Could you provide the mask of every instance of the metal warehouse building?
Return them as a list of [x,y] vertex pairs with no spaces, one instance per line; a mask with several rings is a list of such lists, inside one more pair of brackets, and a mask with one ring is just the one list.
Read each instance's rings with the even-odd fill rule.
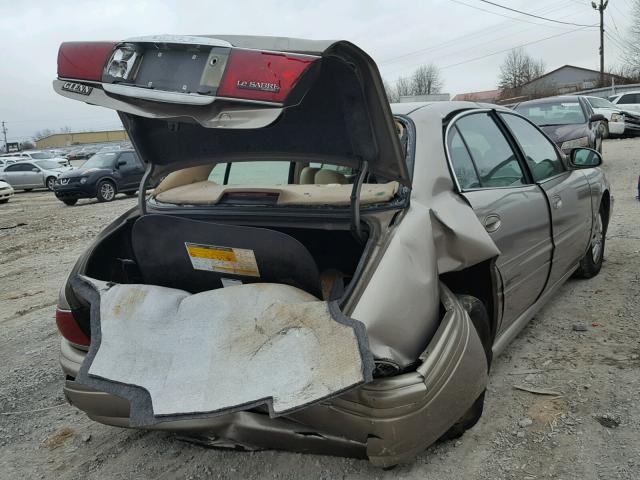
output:
[[64,133],[54,134],[43,138],[36,141],[36,148],[41,149],[64,147],[76,145],[111,142],[120,142],[129,140],[128,136],[124,130],[114,130],[110,131],[87,132],[71,133]]

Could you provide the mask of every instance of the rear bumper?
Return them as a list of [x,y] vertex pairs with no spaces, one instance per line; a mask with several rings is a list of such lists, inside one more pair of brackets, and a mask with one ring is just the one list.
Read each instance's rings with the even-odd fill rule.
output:
[[[159,423],[152,428],[185,434],[212,445],[251,448],[268,448],[365,458],[380,466],[388,466],[408,461],[435,441],[464,414],[487,385],[487,362],[481,342],[468,314],[454,296],[443,285],[442,300],[447,312],[433,339],[421,358],[422,364],[413,372],[374,381],[333,399],[309,407],[285,417],[271,418],[260,409],[207,418]],[[87,413],[90,418],[105,424],[123,427],[129,427],[129,405],[127,400],[88,388],[73,381],[86,354],[62,340],[60,361],[67,378],[63,389],[69,402]]]

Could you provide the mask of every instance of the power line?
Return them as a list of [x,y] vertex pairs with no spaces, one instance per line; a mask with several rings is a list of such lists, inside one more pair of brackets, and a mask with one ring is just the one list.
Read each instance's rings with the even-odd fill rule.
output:
[[454,67],[486,58],[500,54],[505,53],[516,48],[520,48],[531,45],[562,36],[579,31],[583,31],[587,27],[583,27],[576,29],[554,35],[515,46],[474,58],[453,64],[447,65],[440,69],[445,69]]
[[511,11],[524,15],[543,20],[562,24],[575,26],[586,27],[594,27],[598,25],[587,25],[561,21],[540,16],[519,10],[509,7],[498,4],[488,0],[478,0],[484,3],[488,4]]
[[[480,36],[484,36],[487,29],[489,33],[494,33],[497,27],[507,22],[501,22],[501,23],[472,32],[432,46],[413,51],[397,56],[388,58],[377,62],[380,66],[398,62],[402,59],[425,53],[430,52],[444,48],[449,45],[458,43],[463,39]],[[545,7],[539,11],[551,12],[561,10],[569,6],[569,1],[559,7],[556,5],[548,11]],[[548,28],[558,28],[562,29],[562,27],[557,27],[524,20],[527,23],[531,23],[537,26],[542,26]],[[518,20],[518,18],[506,16],[487,10],[481,9],[482,11],[504,17]],[[483,43],[484,44],[511,36],[511,33]],[[450,0],[478,10],[479,7],[475,7],[459,1],[460,0]],[[401,71],[410,67],[403,67],[394,71]],[[529,30],[520,30],[518,33]],[[474,45],[474,48],[479,45]]]
[[539,22],[534,22],[520,18],[502,14],[496,12],[472,5],[463,2],[459,0],[449,0],[452,2],[471,8],[484,12],[499,16],[505,18],[518,21],[535,25],[539,26],[543,26],[549,28],[563,28],[561,27],[554,27],[550,25],[538,23]]

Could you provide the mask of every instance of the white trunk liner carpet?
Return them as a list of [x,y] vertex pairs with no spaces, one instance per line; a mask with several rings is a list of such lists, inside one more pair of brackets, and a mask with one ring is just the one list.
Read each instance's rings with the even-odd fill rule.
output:
[[271,416],[281,415],[337,394],[371,380],[373,364],[364,325],[341,314],[336,305],[323,302],[297,288],[279,284],[247,284],[193,294],[180,290],[149,285],[111,284],[79,276],[73,282],[74,289],[91,302],[91,347],[76,381],[128,399],[131,403],[130,422],[132,426],[142,426],[164,421],[218,415],[267,403]]

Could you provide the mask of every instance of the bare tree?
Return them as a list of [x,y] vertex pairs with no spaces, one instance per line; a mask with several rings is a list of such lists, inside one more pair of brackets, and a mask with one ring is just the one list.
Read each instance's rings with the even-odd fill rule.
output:
[[542,60],[537,61],[521,48],[509,51],[500,68],[499,87],[510,95],[515,93],[520,87],[543,74],[546,66]]
[[437,94],[441,92],[443,85],[439,69],[435,64],[431,63],[429,64],[418,67],[414,72],[411,77],[412,95],[426,95]]
[[396,103],[399,101],[399,97],[397,93],[397,89],[388,82],[385,80],[383,80],[383,84],[389,103]]
[[443,87],[443,83],[439,68],[432,63],[418,68],[409,76],[405,76],[399,77],[393,86],[384,80],[384,84],[390,103],[398,102],[400,97],[409,96],[437,94],[441,92]]
[[633,6],[630,22],[626,36],[625,48],[622,57],[624,64],[624,71],[627,77],[634,78],[640,78],[640,0],[632,0]]
[[33,136],[33,137],[36,141],[54,134],[55,132],[52,130],[48,129],[44,129],[36,132]]
[[61,127],[59,131],[61,132],[59,133],[66,133],[64,134],[71,133],[71,128],[68,126],[63,126],[65,127]]

